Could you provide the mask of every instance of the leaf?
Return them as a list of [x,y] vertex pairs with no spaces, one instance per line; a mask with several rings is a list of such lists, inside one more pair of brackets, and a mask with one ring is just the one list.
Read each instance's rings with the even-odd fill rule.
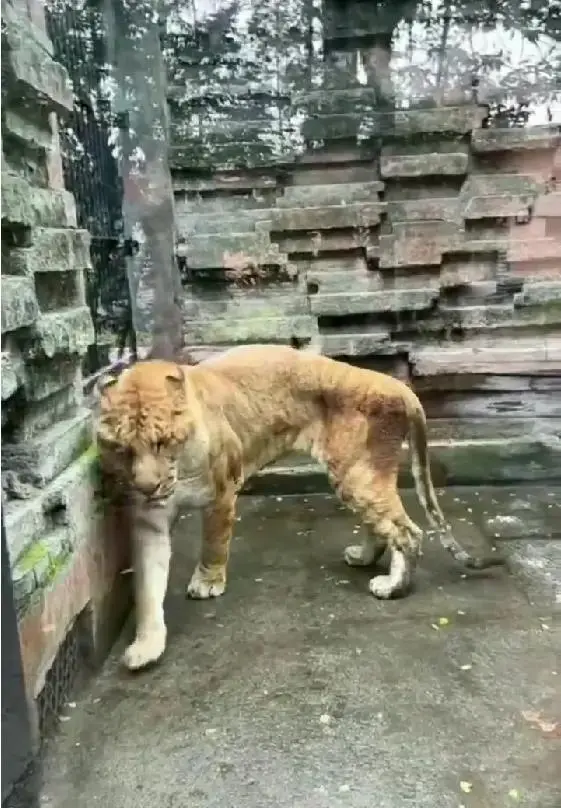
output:
[[542,731],[547,735],[555,737],[559,737],[561,734],[561,728],[558,721],[550,721],[544,718],[542,711],[537,712],[535,711],[522,711],[521,714],[526,721]]
[[471,792],[473,787],[472,783],[468,781],[460,781],[460,789],[466,794]]

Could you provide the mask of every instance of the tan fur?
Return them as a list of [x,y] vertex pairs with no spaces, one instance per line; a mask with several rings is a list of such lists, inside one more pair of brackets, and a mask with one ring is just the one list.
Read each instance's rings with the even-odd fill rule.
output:
[[364,545],[347,547],[344,557],[349,565],[373,564],[388,546],[391,553],[389,574],[376,576],[369,582],[372,594],[385,598],[404,593],[410,584],[423,532],[405,513],[396,485],[402,440],[409,435],[416,490],[430,520],[445,531],[444,545],[463,563],[479,568],[495,561],[473,559],[454,542],[437,502],[429,467],[425,416],[420,402],[411,389],[394,378],[288,347],[258,346],[234,349],[192,368],[156,360],[137,364],[123,373],[117,381],[101,384],[100,414],[97,426],[98,445],[104,467],[128,482],[135,502],[135,568],[138,627],[135,643],[126,651],[125,662],[132,669],[159,658],[165,647],[163,604],[170,556],[166,509],[170,496],[178,490],[183,500],[203,509],[203,536],[201,556],[188,589],[189,596],[203,598],[220,595],[225,589],[228,557],[238,491],[252,474],[290,449],[305,451],[324,464],[337,494],[360,516],[370,532]]

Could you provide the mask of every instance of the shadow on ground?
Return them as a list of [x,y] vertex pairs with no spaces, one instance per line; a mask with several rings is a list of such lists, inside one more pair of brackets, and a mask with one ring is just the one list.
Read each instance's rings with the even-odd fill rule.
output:
[[[513,534],[514,518],[541,526],[530,539],[560,548],[548,526],[560,522],[558,500],[540,492],[529,510],[519,492],[494,491],[483,501],[451,491],[446,493],[447,506],[468,529],[467,540],[484,542],[482,524],[516,562],[514,574],[501,569],[465,575],[436,543],[426,543],[414,593],[404,601],[378,602],[367,592],[372,570],[347,568],[342,561],[342,547],[358,538],[354,518],[328,497],[244,499],[233,545],[229,589],[222,599],[203,602],[185,601],[184,592],[196,557],[198,518],[184,513],[176,524],[174,569],[167,602],[170,646],[160,666],[134,677],[122,670],[117,660],[132,627],[88,694],[68,710],[46,757],[42,804],[65,808],[112,806],[120,808],[351,808],[500,808],[519,804],[529,808],[560,808],[561,727],[561,680],[558,590],[520,575],[524,537]],[[485,507],[497,496],[495,512]],[[497,508],[504,519],[498,532]]]

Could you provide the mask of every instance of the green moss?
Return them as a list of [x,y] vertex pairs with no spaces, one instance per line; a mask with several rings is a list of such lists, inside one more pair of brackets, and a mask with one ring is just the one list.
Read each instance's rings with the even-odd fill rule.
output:
[[48,556],[48,548],[46,544],[40,540],[38,540],[31,545],[22,555],[17,562],[17,566],[25,573],[31,571],[42,561]]

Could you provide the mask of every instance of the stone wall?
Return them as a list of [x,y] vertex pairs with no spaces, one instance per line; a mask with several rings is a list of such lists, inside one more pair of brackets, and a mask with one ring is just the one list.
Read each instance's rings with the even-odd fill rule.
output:
[[[461,45],[478,21],[433,19],[428,36],[449,36],[450,53],[438,69],[439,92],[430,84],[417,89],[403,78],[432,46],[421,22],[412,22],[418,55],[406,64],[399,43],[406,40],[405,9],[394,3],[395,16],[371,13],[376,3],[323,3],[323,17],[313,2],[292,2],[279,23],[228,19],[227,10],[199,22],[199,37],[173,38],[174,58],[170,60],[170,103],[173,136],[172,158],[179,251],[186,279],[185,332],[190,346],[282,341],[296,337],[329,355],[408,378],[420,394],[432,424],[433,441],[445,447],[452,438],[474,442],[523,444],[517,474],[548,478],[559,461],[561,345],[561,118],[539,124],[540,102],[550,91],[544,66],[535,66],[539,87],[523,87],[531,105],[499,99],[483,66],[478,88],[468,74],[455,76],[454,60],[461,60]],[[442,480],[466,481],[490,466],[485,459],[468,470],[464,458],[458,468],[443,460]],[[254,276],[246,287],[224,281],[225,269]],[[245,4],[248,14],[271,12],[272,3]],[[409,19],[417,20],[415,3],[409,5]],[[321,60],[314,55],[318,37],[321,42]]]
[[114,584],[122,540],[107,550],[104,544],[112,538],[101,534],[93,494],[90,411],[84,406],[80,362],[93,338],[92,320],[84,296],[84,271],[89,264],[89,233],[77,228],[74,197],[64,188],[57,124],[72,109],[73,99],[65,70],[54,61],[40,3],[18,2],[2,3],[2,247],[1,308],[2,331],[2,476],[4,513],[29,699],[37,698],[57,650],[77,615],[89,604],[102,602]]

